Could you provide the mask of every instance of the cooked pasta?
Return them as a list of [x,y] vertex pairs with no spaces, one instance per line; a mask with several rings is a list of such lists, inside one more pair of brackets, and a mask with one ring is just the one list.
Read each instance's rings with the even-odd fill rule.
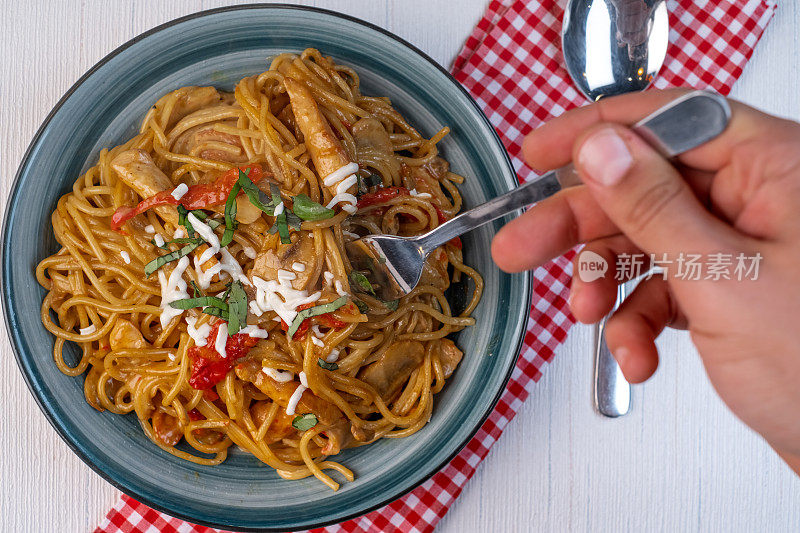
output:
[[[139,134],[120,146],[100,151],[98,160],[58,202],[51,221],[60,249],[37,266],[36,276],[47,292],[40,311],[44,326],[55,335],[54,362],[66,376],[84,376],[85,399],[94,409],[120,414],[134,413],[148,439],[172,455],[206,466],[221,463],[234,443],[290,480],[314,476],[335,490],[339,485],[329,474],[334,471],[351,481],[354,473],[332,458],[342,449],[410,435],[426,425],[432,414],[434,399],[461,360],[462,352],[447,336],[475,323],[471,315],[481,297],[483,278],[463,262],[461,243],[457,238],[430,254],[420,285],[398,301],[380,301],[363,275],[353,270],[344,251],[347,242],[368,234],[418,235],[430,230],[460,211],[459,177],[438,154],[437,144],[449,131],[445,128],[426,140],[393,108],[389,98],[361,95],[357,73],[309,48],[301,54],[280,54],[264,73],[242,79],[231,94],[209,87],[184,87],[163,96],[146,113]],[[463,310],[454,313],[444,293],[454,281],[472,288]],[[68,360],[67,342],[79,346],[77,364]]]

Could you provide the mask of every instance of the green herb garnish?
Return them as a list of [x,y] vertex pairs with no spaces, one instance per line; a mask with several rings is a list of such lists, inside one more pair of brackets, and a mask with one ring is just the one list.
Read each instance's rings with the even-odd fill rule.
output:
[[236,220],[237,209],[236,198],[241,188],[237,180],[233,186],[226,201],[224,210],[225,230],[219,244],[223,247],[226,246],[232,242],[235,229],[237,228],[238,224]]
[[[287,219],[287,210],[285,205],[283,211],[279,214],[275,216],[275,225],[279,234],[281,243],[286,244],[290,244],[289,231]],[[270,183],[270,187],[273,203],[276,207],[281,204],[282,200],[279,187],[275,183]]]
[[223,310],[224,311],[228,311],[229,307],[227,303],[221,298],[213,296],[201,296],[199,297],[187,298],[174,301],[169,304],[172,307],[176,309],[186,310],[198,307],[211,307]]
[[250,202],[266,214],[270,216],[274,216],[274,211],[275,205],[273,201],[255,185],[246,172],[239,170],[239,176],[237,183],[247,196]]
[[204,307],[202,312],[209,315],[221,318],[227,321],[228,319],[228,312],[224,310],[214,307]]
[[359,288],[364,292],[369,293],[373,295],[375,294],[374,290],[371,284],[365,275],[360,272],[354,270],[350,272],[350,280]]
[[317,418],[314,414],[310,413],[305,414],[296,416],[292,422],[292,426],[298,430],[303,431],[309,430],[315,426],[318,422]]
[[293,206],[292,210],[300,219],[310,221],[315,221],[327,219],[332,217],[336,214],[334,210],[327,208],[312,200],[305,194],[301,194],[293,198]]
[[353,300],[358,309],[359,309],[360,313],[365,314],[369,311],[369,306],[361,300],[355,299]]
[[393,311],[397,310],[399,302],[399,300],[393,300],[389,301],[383,301],[383,304],[389,309]]
[[203,292],[194,280],[191,280],[190,283],[192,287],[193,292],[193,296],[196,297],[203,296]]
[[335,311],[347,303],[347,296],[343,296],[329,303],[319,305],[299,311],[292,323],[287,332],[289,339],[293,337],[304,320],[311,317],[316,316]]
[[168,263],[177,260],[190,253],[200,245],[199,241],[198,243],[188,244],[176,251],[158,257],[144,266],[144,274],[149,277],[154,272]]
[[231,285],[229,290],[228,305],[228,332],[229,336],[238,333],[242,327],[246,326],[247,308],[247,296],[240,281],[236,280]]
[[319,357],[317,362],[320,367],[326,370],[333,371],[338,369],[339,368],[337,364],[335,363],[330,363]]

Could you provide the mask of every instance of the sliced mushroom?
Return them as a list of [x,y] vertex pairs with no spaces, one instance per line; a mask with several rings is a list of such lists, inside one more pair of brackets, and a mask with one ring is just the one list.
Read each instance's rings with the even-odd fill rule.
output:
[[415,341],[401,341],[390,346],[384,354],[375,362],[360,371],[357,377],[369,384],[386,400],[394,396],[407,381],[413,371],[420,366],[424,358],[424,348],[421,342]]
[[353,125],[351,130],[354,137],[357,149],[373,149],[389,154],[393,153],[393,147],[390,138],[383,125],[377,119],[371,118],[362,118]]
[[141,349],[146,347],[147,343],[139,329],[132,323],[124,319],[117,319],[109,335],[109,343],[112,351],[123,349]]
[[428,163],[422,166],[413,166],[402,164],[401,171],[403,185],[410,190],[413,189],[420,193],[426,193],[431,195],[435,203],[442,205],[449,205],[449,201],[443,192],[440,182],[449,169],[449,162],[437,156]]
[[293,272],[292,264],[296,262],[304,264],[306,269],[302,272],[295,272],[296,277],[292,282],[292,287],[297,290],[305,289],[316,269],[316,263],[319,259],[319,254],[316,253],[314,240],[311,232],[303,231],[291,232],[290,238],[292,242],[288,244],[279,244],[275,250],[268,250],[260,252],[256,257],[251,274],[266,280],[277,280],[278,269]]
[[198,156],[202,158],[229,162],[234,164],[246,162],[247,157],[244,151],[239,137],[219,131],[214,127],[219,124],[235,126],[237,121],[229,120],[215,122],[198,125],[187,130],[177,137],[172,145],[172,151],[178,153]]

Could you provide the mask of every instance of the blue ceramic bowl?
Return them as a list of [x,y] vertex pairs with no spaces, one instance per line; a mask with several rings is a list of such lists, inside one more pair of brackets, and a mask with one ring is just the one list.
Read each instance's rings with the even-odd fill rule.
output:
[[516,186],[515,173],[496,133],[471,98],[445,71],[417,49],[384,30],[349,17],[315,9],[270,5],[218,9],[188,16],[153,29],[117,49],[86,73],[57,104],[34,138],[19,169],[6,212],[2,245],[2,297],[7,325],[20,368],[43,412],[71,448],[102,477],[133,497],[157,509],[197,523],[235,529],[304,529],[352,518],[391,502],[436,473],[468,442],[491,411],[511,374],[524,332],[529,309],[530,277],[502,274],[490,260],[489,243],[500,223],[485,226],[463,238],[467,261],[484,275],[487,289],[475,314],[477,325],[461,332],[456,341],[466,352],[460,367],[437,399],[431,423],[409,438],[388,440],[344,452],[340,458],[358,477],[334,493],[313,478],[287,482],[246,453],[234,449],[223,465],[202,467],[163,452],[144,437],[135,417],[96,412],[83,400],[83,379],[63,376],[52,362],[53,338],[40,323],[39,311],[44,292],[33,277],[36,263],[57,249],[49,219],[59,197],[71,189],[73,181],[95,162],[99,149],[120,143],[134,135],[147,109],[160,95],[182,86],[211,84],[230,90],[239,78],[266,70],[268,55],[314,47],[357,70],[365,94],[390,95],[395,106],[426,136],[447,124],[453,131],[440,145],[455,171],[469,177],[462,190],[467,206],[473,206]]

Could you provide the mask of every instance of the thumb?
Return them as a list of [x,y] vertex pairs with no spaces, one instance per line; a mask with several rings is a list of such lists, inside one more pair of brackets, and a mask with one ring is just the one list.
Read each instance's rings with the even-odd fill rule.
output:
[[577,142],[573,159],[580,174],[600,207],[615,224],[625,234],[641,249],[648,252],[675,255],[682,253],[710,253],[738,247],[738,235],[734,230],[712,215],[699,201],[683,178],[672,165],[630,129],[614,124],[599,124],[585,133]]

